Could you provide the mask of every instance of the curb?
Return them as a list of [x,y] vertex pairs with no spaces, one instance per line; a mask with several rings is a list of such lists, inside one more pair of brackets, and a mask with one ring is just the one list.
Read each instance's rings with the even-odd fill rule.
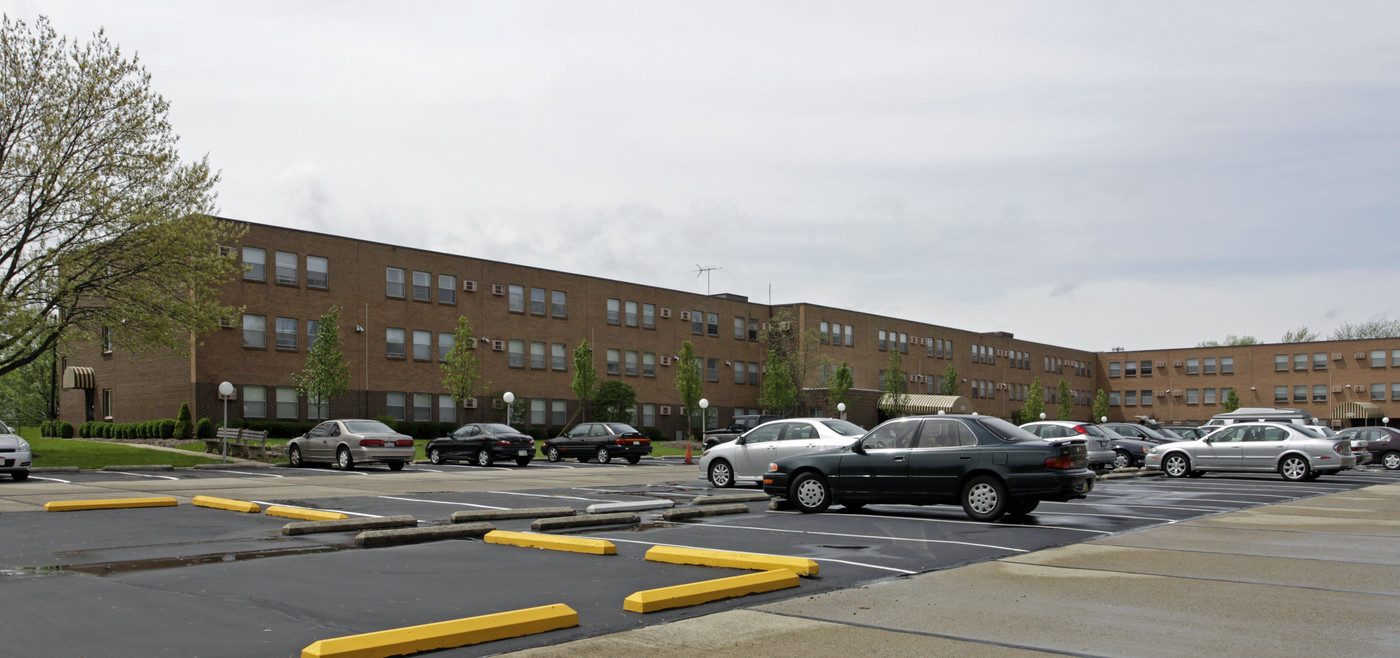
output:
[[780,569],[663,588],[636,592],[625,599],[624,609],[632,612],[647,613],[679,607],[685,607],[722,599],[794,587],[800,583],[796,572]]
[[578,537],[503,531],[498,530],[486,533],[483,538],[486,543],[506,545],[598,555],[616,555],[616,547],[613,543],[605,540]]
[[361,547],[372,548],[420,543],[440,540],[480,537],[494,530],[494,526],[487,523],[454,524],[453,525],[366,531],[356,536],[354,542]]
[[354,531],[385,528],[408,527],[416,526],[418,522],[414,517],[407,515],[394,516],[377,518],[365,518],[307,521],[289,523],[283,526],[281,533],[288,536],[329,532]]
[[451,524],[482,521],[527,518],[549,518],[575,515],[577,510],[567,507],[547,507],[543,508],[525,508],[506,510],[469,510],[454,512],[450,518]]
[[78,473],[81,469],[77,467],[69,466],[64,467],[32,467],[30,470],[31,473]]
[[705,505],[726,503],[749,502],[767,501],[771,500],[771,496],[765,493],[759,492],[745,493],[704,495],[697,496],[692,502],[692,504],[699,505]]
[[645,559],[649,561],[668,563],[767,571],[790,571],[796,575],[815,576],[819,574],[819,565],[811,559],[716,550],[683,548],[657,545],[647,551]]
[[102,471],[174,471],[173,465],[109,465],[101,468]]
[[604,525],[612,525],[635,524],[640,523],[640,516],[634,512],[622,512],[609,514],[591,514],[566,517],[538,519],[532,523],[531,529],[535,531],[542,531]]
[[194,506],[213,508],[246,513],[257,513],[261,511],[260,505],[250,502],[198,495],[194,497],[191,501]]
[[204,470],[222,470],[234,468],[245,469],[272,468],[275,466],[270,463],[254,461],[245,462],[223,462],[207,464],[197,464],[189,467],[193,469]]
[[415,654],[428,651],[453,648],[578,626],[578,613],[562,603],[546,606],[512,611],[317,641],[303,649],[300,655],[304,658],[339,656],[393,656]]
[[137,508],[160,507],[173,507],[179,505],[174,497],[148,497],[146,498],[124,498],[89,500],[63,501],[54,501],[45,504],[44,509],[50,512]]
[[614,512],[627,512],[669,508],[674,507],[675,503],[673,500],[651,500],[645,501],[614,503],[599,503],[588,506],[585,511],[589,514],[602,514]]
[[749,512],[747,504],[739,503],[719,505],[711,505],[703,507],[685,507],[666,510],[662,515],[664,520],[671,521],[731,514],[740,514]]

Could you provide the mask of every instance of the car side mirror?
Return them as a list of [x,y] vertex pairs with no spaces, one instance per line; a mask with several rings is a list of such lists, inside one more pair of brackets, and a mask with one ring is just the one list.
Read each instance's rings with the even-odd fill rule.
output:
[[867,454],[865,449],[861,440],[856,440],[851,446],[851,451],[854,453],[863,455]]
[[745,445],[746,441],[745,437],[741,436],[734,439],[734,443],[737,445]]

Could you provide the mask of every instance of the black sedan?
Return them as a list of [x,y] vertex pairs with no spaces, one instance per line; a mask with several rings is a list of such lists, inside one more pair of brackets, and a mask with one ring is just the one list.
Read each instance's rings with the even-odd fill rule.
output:
[[432,464],[442,464],[448,461],[465,460],[484,467],[493,465],[496,460],[513,461],[520,466],[527,466],[535,455],[535,447],[533,438],[507,425],[490,423],[465,424],[446,436],[432,439],[426,447],[426,453]]
[[804,513],[821,512],[834,502],[852,510],[871,503],[904,504],[961,504],[967,516],[977,521],[993,522],[1005,515],[1028,515],[1042,500],[1063,501],[1085,497],[1092,490],[1096,477],[1087,467],[1086,447],[1083,438],[1044,440],[999,418],[973,415],[942,415],[895,418],[878,426],[849,447],[777,460],[764,476],[764,492],[787,500]]
[[652,452],[651,440],[644,434],[627,424],[612,422],[595,422],[580,424],[557,437],[544,441],[542,449],[546,457],[553,463],[572,456],[582,463],[594,458],[601,463],[607,464],[615,457],[622,457],[632,464],[638,463],[642,457]]

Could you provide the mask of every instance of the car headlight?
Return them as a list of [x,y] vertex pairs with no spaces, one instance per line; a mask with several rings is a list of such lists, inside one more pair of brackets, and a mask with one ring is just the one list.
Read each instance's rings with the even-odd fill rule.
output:
[[771,472],[775,472],[778,470],[778,466],[775,462],[768,464],[768,471]]
[[18,449],[21,451],[30,451],[31,448],[27,441],[22,440],[19,442]]

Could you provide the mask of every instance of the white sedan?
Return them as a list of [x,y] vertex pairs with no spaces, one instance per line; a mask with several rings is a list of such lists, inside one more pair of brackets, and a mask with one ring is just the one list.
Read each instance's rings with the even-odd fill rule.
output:
[[4,423],[0,423],[0,474],[7,473],[16,481],[27,480],[32,463],[32,453],[30,445],[22,438],[10,430]]
[[865,429],[844,420],[828,418],[803,418],[772,421],[758,426],[741,435],[733,441],[720,444],[706,450],[699,463],[702,478],[706,478],[716,487],[731,487],[737,482],[761,483],[769,464],[780,458],[845,447],[865,434]]

